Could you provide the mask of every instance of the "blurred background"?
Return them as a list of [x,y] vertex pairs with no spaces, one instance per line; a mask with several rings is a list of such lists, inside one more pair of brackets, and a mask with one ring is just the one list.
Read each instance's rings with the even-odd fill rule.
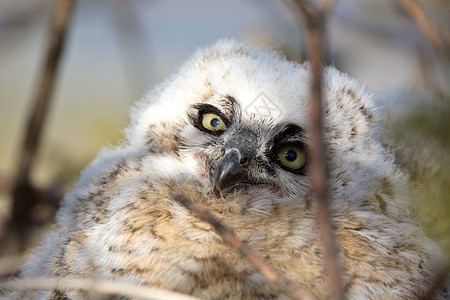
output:
[[[305,59],[304,28],[286,2],[269,0],[187,0],[77,0],[71,18],[50,108],[45,124],[35,165],[31,174],[32,184],[43,190],[54,187],[61,193],[69,191],[83,169],[103,146],[116,144],[123,138],[122,129],[127,125],[129,108],[143,93],[172,73],[197,49],[224,37],[232,37],[251,44],[269,46],[284,52],[289,59],[301,62]],[[328,24],[326,61],[366,84],[374,94],[377,104],[384,112],[387,133],[397,146],[392,149],[398,153],[398,162],[408,169],[415,184],[413,204],[426,229],[450,257],[450,100],[450,74],[448,45],[450,38],[450,0],[420,0],[415,1],[439,34],[441,49],[432,44],[400,0],[342,0],[338,1]],[[0,224],[0,235],[8,233],[5,221],[11,214],[11,198],[8,192],[17,169],[20,149],[30,108],[44,61],[50,16],[54,0],[0,0]],[[44,211],[40,225],[50,223],[54,211]],[[12,251],[5,241],[0,251]],[[34,241],[40,237],[38,233],[32,235]]]

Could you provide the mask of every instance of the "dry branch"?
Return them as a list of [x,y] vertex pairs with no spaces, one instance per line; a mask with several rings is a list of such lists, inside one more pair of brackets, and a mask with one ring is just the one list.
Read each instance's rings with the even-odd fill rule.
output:
[[423,10],[417,3],[412,0],[398,0],[398,2],[404,11],[408,14],[419,29],[422,33],[430,42],[434,48],[439,54],[444,55],[445,53],[445,49],[443,41],[437,29],[430,21],[426,14]]
[[93,293],[104,295],[123,295],[145,300],[198,300],[198,298],[162,289],[150,287],[141,286],[134,284],[119,282],[94,280],[90,279],[50,278],[32,278],[28,279],[18,279],[2,282],[0,282],[0,289],[11,290],[26,290],[33,289],[44,290],[48,289],[69,290],[84,290]]
[[302,289],[295,283],[289,279],[277,270],[265,262],[259,257],[236,235],[234,231],[220,221],[207,209],[199,206],[193,202],[194,201],[181,193],[173,194],[173,199],[179,203],[199,218],[207,222],[213,226],[215,230],[219,233],[223,240],[237,250],[245,258],[256,267],[267,280],[278,285],[283,290],[293,299],[311,300],[316,299],[312,294]]
[[411,20],[413,25],[417,27],[424,39],[428,41],[434,51],[428,51],[427,47],[424,47],[424,43],[418,42],[416,46],[420,64],[420,68],[422,76],[421,80],[434,91],[439,98],[445,99],[449,93],[445,82],[445,78],[440,78],[440,73],[439,69],[448,67],[448,63],[450,58],[449,45],[449,41],[445,37],[445,31],[442,35],[436,26],[432,22],[425,12],[423,8],[417,4],[414,0],[397,0],[398,4]]
[[5,176],[0,175],[0,192],[10,192],[11,188],[12,188],[12,184],[10,179]]
[[40,76],[40,81],[29,115],[23,142],[19,155],[19,163],[13,190],[13,202],[12,223],[11,225],[13,233],[17,234],[21,242],[21,246],[23,249],[24,239],[24,231],[27,225],[29,218],[31,208],[42,199],[36,198],[36,190],[30,182],[30,172],[33,166],[42,131],[47,114],[58,67],[63,49],[66,33],[67,26],[74,4],[75,0],[57,0],[52,13],[52,18],[50,26],[50,36],[43,70]]
[[331,295],[333,299],[344,299],[344,295],[341,276],[340,268],[337,257],[337,248],[331,222],[329,217],[328,196],[328,184],[327,163],[325,154],[326,150],[323,135],[323,130],[322,117],[323,113],[322,102],[322,65],[324,49],[324,37],[326,25],[326,19],[327,13],[334,4],[334,1],[329,0],[325,0],[317,4],[313,4],[307,1],[295,0],[296,9],[300,11],[307,29],[307,54],[310,62],[312,78],[311,83],[311,100],[310,105],[311,133],[311,142],[309,150],[309,156],[311,159],[311,164],[310,175],[312,179],[312,188],[317,206],[316,222],[318,226],[320,233],[324,258],[323,259]]

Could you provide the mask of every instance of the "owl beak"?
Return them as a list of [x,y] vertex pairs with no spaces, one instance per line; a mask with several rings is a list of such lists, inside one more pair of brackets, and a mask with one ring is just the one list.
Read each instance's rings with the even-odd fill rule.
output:
[[232,137],[225,145],[225,153],[223,158],[218,163],[212,174],[210,169],[210,179],[212,182],[215,192],[219,191],[223,191],[240,183],[245,183],[249,181],[248,178],[247,167],[255,155],[256,149],[256,135],[249,131],[243,130]]
[[222,191],[226,188],[234,185],[242,179],[246,174],[245,170],[242,168],[240,166],[241,155],[237,149],[231,149],[226,153],[225,157],[221,160],[215,173],[213,185],[216,190],[217,188]]

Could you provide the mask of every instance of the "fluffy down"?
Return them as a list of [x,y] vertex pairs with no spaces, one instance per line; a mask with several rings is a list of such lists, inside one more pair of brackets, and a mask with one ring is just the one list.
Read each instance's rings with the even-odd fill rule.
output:
[[[124,145],[101,151],[96,160],[84,170],[73,192],[66,195],[57,217],[57,228],[44,239],[31,260],[23,266],[21,277],[54,277],[103,279],[159,287],[193,295],[205,299],[288,299],[281,289],[266,281],[253,267],[227,246],[209,225],[197,219],[172,199],[173,192],[181,192],[209,210],[232,228],[259,255],[320,299],[327,299],[322,253],[315,223],[316,208],[312,199],[308,169],[309,122],[308,117],[309,83],[309,66],[289,62],[275,52],[246,46],[231,40],[223,40],[198,52],[173,76],[150,92],[133,107]],[[394,164],[392,154],[382,146],[377,113],[365,88],[353,79],[329,66],[324,72],[325,138],[329,163],[331,216],[335,228],[347,299],[414,299],[424,295],[433,280],[435,263],[441,262],[439,251],[409,214],[406,176]],[[61,290],[44,290],[10,294],[10,299],[88,299],[87,291]],[[445,298],[442,292],[437,298]]]

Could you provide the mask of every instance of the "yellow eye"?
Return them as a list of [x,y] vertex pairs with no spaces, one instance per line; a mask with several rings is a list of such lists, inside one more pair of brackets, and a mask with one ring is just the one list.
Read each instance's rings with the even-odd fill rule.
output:
[[277,152],[278,157],[283,165],[291,169],[297,170],[303,167],[306,161],[305,152],[301,147],[294,145],[287,145],[279,149],[278,154]]
[[202,120],[202,126],[206,129],[210,131],[218,131],[222,130],[226,128],[226,126],[224,122],[221,117],[213,113],[207,113],[203,115]]

